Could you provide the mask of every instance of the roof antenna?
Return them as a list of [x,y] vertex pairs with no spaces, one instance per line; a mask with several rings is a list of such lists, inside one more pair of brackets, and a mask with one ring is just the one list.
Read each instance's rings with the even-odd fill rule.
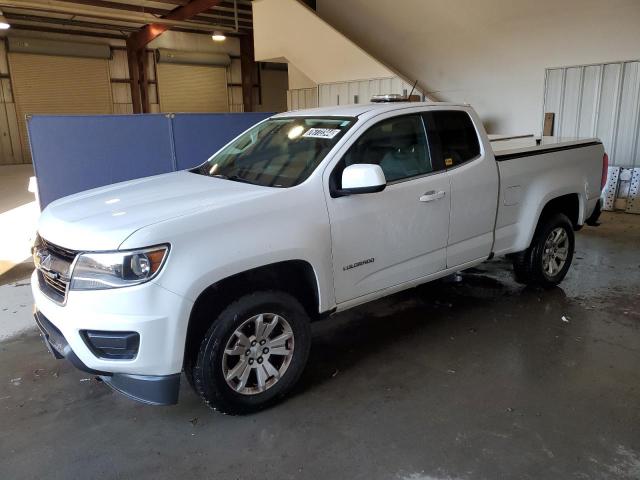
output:
[[413,85],[412,89],[409,94],[407,98],[408,101],[410,101],[411,96],[413,92],[414,91],[417,84],[418,80],[416,80]]

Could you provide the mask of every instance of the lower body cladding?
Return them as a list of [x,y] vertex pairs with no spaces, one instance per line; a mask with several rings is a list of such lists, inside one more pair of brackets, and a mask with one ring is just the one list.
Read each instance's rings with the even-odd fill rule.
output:
[[34,272],[32,287],[36,305],[34,317],[47,347],[56,358],[69,360],[76,368],[99,377],[110,387],[132,399],[153,405],[167,405],[177,403],[182,365],[186,324],[192,303],[183,298],[152,283],[126,288],[126,293],[121,289],[71,292],[64,307],[53,301],[41,292]]

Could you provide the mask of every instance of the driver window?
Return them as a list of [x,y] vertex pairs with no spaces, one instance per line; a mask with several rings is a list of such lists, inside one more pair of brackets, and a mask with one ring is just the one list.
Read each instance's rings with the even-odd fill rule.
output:
[[378,164],[382,169],[388,182],[392,182],[426,174],[432,172],[433,170],[427,147],[426,136],[422,120],[419,115],[405,115],[384,120],[375,125],[365,132],[350,148],[343,158],[343,168],[353,164]]

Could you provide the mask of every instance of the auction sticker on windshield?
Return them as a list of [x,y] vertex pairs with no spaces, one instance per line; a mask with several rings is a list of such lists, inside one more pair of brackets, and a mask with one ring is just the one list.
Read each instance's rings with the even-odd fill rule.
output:
[[332,139],[342,130],[338,129],[316,128],[312,128],[304,133],[303,137],[312,138],[319,138]]

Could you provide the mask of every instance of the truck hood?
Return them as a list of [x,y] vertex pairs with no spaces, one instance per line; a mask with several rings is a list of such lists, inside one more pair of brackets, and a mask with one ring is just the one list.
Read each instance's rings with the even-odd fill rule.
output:
[[278,189],[247,184],[181,171],[124,182],[79,193],[54,201],[43,211],[38,224],[38,233],[49,242],[72,250],[116,250],[128,236],[141,228],[179,216],[202,210],[225,207],[275,193]]

